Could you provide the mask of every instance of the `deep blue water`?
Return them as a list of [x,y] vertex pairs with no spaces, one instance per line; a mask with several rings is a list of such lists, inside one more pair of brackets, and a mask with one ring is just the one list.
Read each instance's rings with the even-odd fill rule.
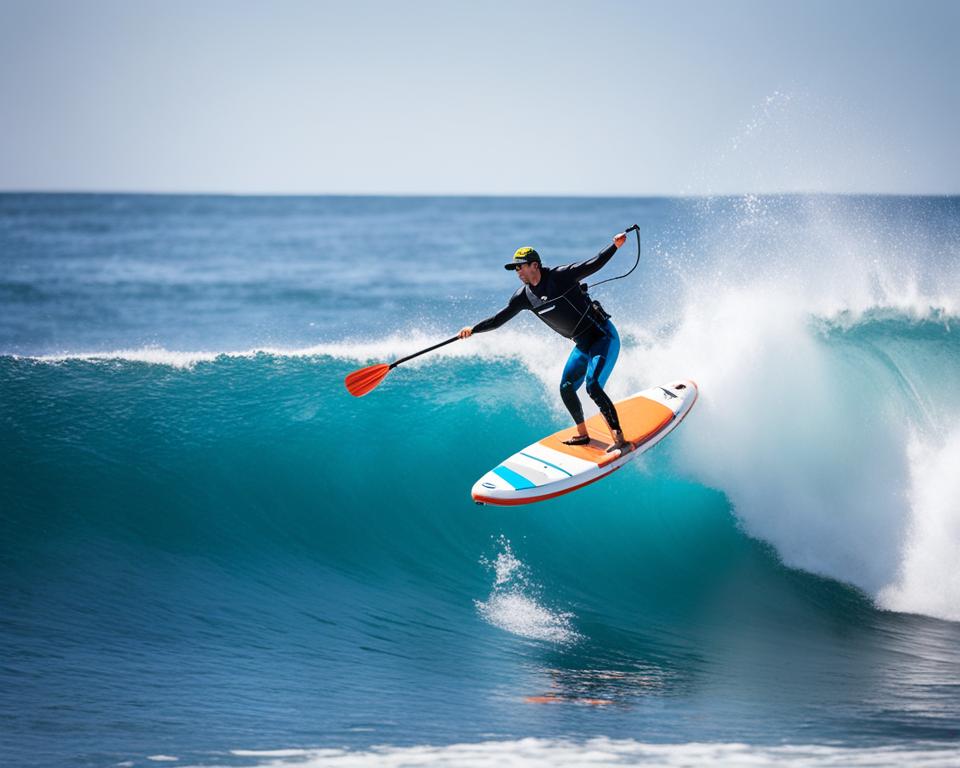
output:
[[[695,199],[303,198],[0,195],[0,722],[0,760],[10,766],[195,764],[324,763],[324,754],[245,751],[338,748],[376,765],[374,747],[509,742],[533,736],[575,758],[577,745],[597,737],[671,747],[667,762],[692,743],[745,744],[758,760],[783,746],[847,750],[892,762],[945,765],[960,758],[960,339],[960,199],[807,197]],[[547,264],[587,258],[634,221],[642,226],[643,254],[635,274],[596,290],[620,329],[625,348],[608,387],[615,397],[679,376],[697,379],[702,397],[684,425],[658,448],[602,483],[526,509],[476,507],[468,494],[474,481],[504,456],[566,422],[555,385],[570,345],[528,316],[397,369],[370,396],[352,399],[341,384],[346,373],[370,362],[395,359],[491,314],[505,302],[517,280],[501,266],[519,245],[535,245]],[[632,240],[596,280],[629,270],[637,251]]]

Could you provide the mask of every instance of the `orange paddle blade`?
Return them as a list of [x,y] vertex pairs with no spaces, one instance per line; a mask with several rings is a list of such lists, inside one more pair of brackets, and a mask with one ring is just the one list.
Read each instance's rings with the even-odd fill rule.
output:
[[378,386],[391,369],[390,365],[385,363],[371,366],[350,373],[345,379],[345,385],[348,391],[354,396],[359,397],[368,393]]

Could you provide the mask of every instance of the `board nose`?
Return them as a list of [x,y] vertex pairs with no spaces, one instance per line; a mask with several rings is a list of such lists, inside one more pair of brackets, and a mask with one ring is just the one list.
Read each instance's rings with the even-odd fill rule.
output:
[[509,483],[503,478],[491,471],[482,476],[473,486],[471,490],[471,496],[475,501],[485,497],[495,496],[501,493],[515,491],[514,486]]

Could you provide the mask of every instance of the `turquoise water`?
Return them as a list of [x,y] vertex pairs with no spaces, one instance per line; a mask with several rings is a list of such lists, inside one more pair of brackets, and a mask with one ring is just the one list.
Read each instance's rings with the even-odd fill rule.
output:
[[[199,764],[321,764],[347,756],[359,764],[456,762],[471,743],[483,764],[497,764],[502,749],[525,760],[575,764],[590,749],[627,762],[733,761],[948,765],[960,758],[960,480],[960,343],[956,334],[960,201],[952,198],[764,198],[685,200],[242,198],[0,195],[0,424],[4,445],[0,476],[0,752],[11,766]],[[590,256],[634,220],[644,231],[644,256],[635,275],[597,290],[625,339],[609,388],[616,397],[677,376],[696,379],[702,396],[683,426],[660,446],[609,479],[571,495],[525,508],[476,507],[469,498],[472,483],[509,452],[566,423],[556,386],[569,344],[528,317],[398,368],[367,398],[349,397],[342,377],[362,365],[407,354],[497,310],[515,286],[501,265],[518,245],[536,245],[549,264]],[[598,279],[629,269],[635,252],[627,250]]]

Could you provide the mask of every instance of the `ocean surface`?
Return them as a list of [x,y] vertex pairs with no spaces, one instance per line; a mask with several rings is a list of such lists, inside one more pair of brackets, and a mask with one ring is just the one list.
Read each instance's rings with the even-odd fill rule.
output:
[[[4,766],[440,766],[655,765],[959,765],[960,732],[960,198],[791,196],[678,199],[335,198],[7,194],[0,196],[0,759]],[[696,379],[702,396],[682,426],[658,447],[601,483],[544,503],[518,508],[476,507],[468,495],[472,483],[504,456],[567,422],[557,385],[570,345],[527,313],[498,330],[456,343],[397,368],[367,397],[351,398],[342,381],[353,369],[412,353],[494,313],[519,283],[502,266],[518,246],[533,245],[550,265],[588,258],[634,222],[644,243],[636,272],[595,289],[620,330],[624,348],[607,388],[615,398],[676,377]],[[594,281],[628,271],[638,247],[633,237]]]

